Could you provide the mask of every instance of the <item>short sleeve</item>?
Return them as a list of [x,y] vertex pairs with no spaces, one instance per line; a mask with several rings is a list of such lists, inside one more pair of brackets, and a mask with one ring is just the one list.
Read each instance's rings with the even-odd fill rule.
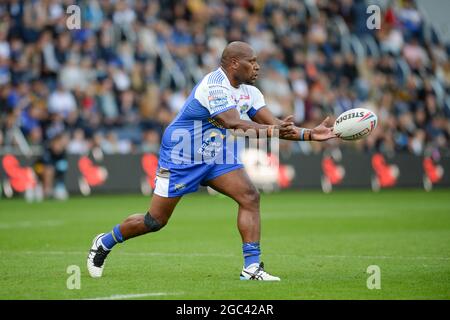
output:
[[259,89],[253,86],[252,85],[249,89],[252,100],[251,107],[248,109],[247,114],[249,117],[253,117],[257,112],[260,109],[266,105],[265,100],[263,95]]
[[213,117],[221,113],[236,107],[236,103],[231,96],[230,91],[226,86],[214,84],[210,85],[206,84],[201,84],[195,94],[195,98],[199,101],[201,105],[207,109],[212,117]]

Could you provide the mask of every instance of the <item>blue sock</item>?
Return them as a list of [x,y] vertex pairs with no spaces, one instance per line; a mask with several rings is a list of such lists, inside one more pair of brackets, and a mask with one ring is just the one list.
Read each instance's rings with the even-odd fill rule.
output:
[[102,244],[105,249],[110,250],[118,243],[122,243],[124,240],[122,235],[120,231],[119,225],[116,225],[111,232],[110,232],[106,234],[100,239]]
[[250,265],[255,263],[259,264],[260,260],[260,256],[261,252],[260,247],[260,243],[258,242],[252,242],[248,243],[243,243],[242,247],[243,251],[244,261],[244,267],[246,268]]

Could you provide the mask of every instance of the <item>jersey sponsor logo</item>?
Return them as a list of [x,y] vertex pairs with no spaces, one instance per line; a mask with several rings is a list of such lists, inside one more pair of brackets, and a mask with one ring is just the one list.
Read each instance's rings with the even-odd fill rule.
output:
[[209,90],[216,89],[226,89],[224,90],[229,91],[230,88],[228,86],[220,84],[212,84],[207,86]]
[[227,107],[228,101],[226,96],[209,96],[208,99],[209,101],[209,105],[213,113],[217,111],[219,111]]
[[175,184],[174,187],[175,191],[179,191],[184,189],[186,186],[186,184],[182,183],[177,183],[179,184]]

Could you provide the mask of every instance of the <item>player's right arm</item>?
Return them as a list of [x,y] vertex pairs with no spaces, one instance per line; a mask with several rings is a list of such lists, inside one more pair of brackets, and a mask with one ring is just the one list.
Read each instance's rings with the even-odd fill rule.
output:
[[227,129],[231,129],[237,131],[239,131],[246,135],[256,134],[258,138],[263,131],[266,138],[267,137],[273,136],[274,130],[279,130],[280,135],[290,133],[288,132],[293,132],[293,128],[294,124],[292,121],[292,116],[287,118],[283,121],[281,121],[277,124],[270,125],[260,124],[252,121],[242,120],[240,118],[239,112],[234,108],[232,108],[215,116],[214,119],[216,121],[222,126]]
[[[333,132],[333,128],[328,126],[327,122],[330,119],[327,117],[321,124],[311,129],[293,126],[291,131],[284,132],[280,131],[279,139],[299,141],[324,141],[329,139],[336,138],[336,136]],[[251,90],[253,95],[253,106],[247,113],[250,118],[256,123],[268,125],[276,125],[293,118],[289,117],[283,120],[276,118],[266,106],[265,100],[260,90],[253,86],[248,86],[249,90]]]
[[275,124],[262,124],[251,121],[240,119],[240,115],[236,108],[236,103],[232,96],[229,88],[221,80],[217,83],[209,83],[214,81],[210,81],[207,77],[199,86],[195,93],[195,97],[200,103],[204,107],[208,110],[210,117],[214,119],[218,124],[227,129],[234,130],[236,134],[244,134],[244,135],[260,137],[262,133],[266,137],[273,136],[274,131],[278,129],[280,134],[294,133],[293,127],[294,125],[292,118],[286,118],[285,120]]

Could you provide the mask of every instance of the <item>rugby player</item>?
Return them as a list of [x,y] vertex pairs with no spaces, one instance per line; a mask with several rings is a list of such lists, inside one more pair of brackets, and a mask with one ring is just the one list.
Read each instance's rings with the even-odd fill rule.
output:
[[[260,260],[260,196],[237,158],[235,148],[224,141],[230,130],[255,133],[256,138],[265,138],[277,135],[281,139],[305,141],[324,141],[335,137],[332,128],[327,125],[328,117],[318,126],[312,129],[295,127],[291,115],[283,120],[277,119],[266,106],[263,95],[254,85],[260,69],[254,50],[245,42],[236,41],[228,44],[222,54],[220,68],[206,75],[193,89],[179,113],[166,129],[162,138],[156,181],[156,185],[149,209],[145,214],[135,214],[130,216],[108,233],[101,233],[95,237],[87,259],[88,271],[92,277],[101,277],[107,255],[115,245],[137,236],[161,230],[168,222],[177,204],[183,195],[197,191],[200,185],[208,186],[236,201],[238,205],[237,224],[241,237],[244,262],[240,276],[241,280],[279,281],[280,278],[269,274]],[[186,134],[189,140],[180,150],[180,137],[185,138]],[[227,161],[217,161],[217,155],[225,157]]]

